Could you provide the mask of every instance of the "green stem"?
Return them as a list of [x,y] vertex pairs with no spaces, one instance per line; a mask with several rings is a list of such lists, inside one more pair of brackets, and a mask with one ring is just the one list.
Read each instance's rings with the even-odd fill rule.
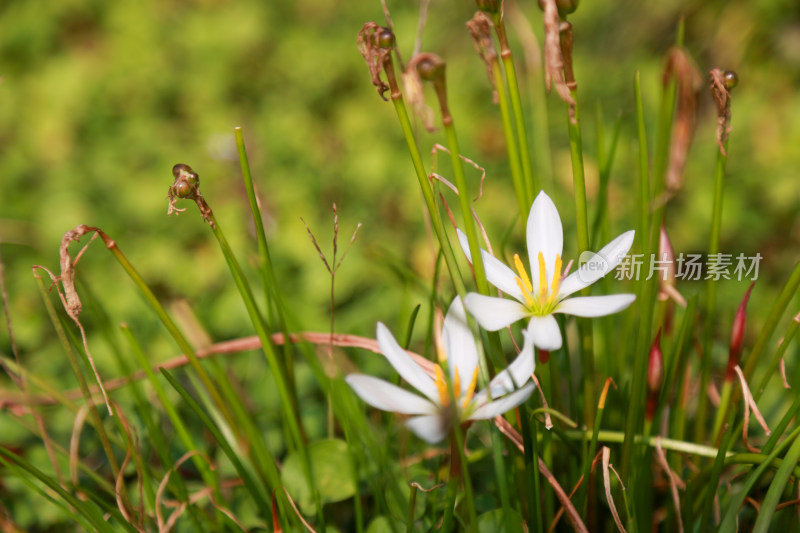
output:
[[[258,250],[262,265],[261,272],[267,291],[267,297],[275,301],[283,333],[288,336],[288,330],[284,314],[285,304],[275,274],[263,223],[263,219],[256,194],[241,127],[236,127],[234,131],[242,175],[247,193],[258,242]],[[283,367],[286,372],[288,384],[293,401],[297,403],[297,398],[294,380],[294,375],[292,351],[290,345],[286,342],[284,349]]]
[[528,524],[532,524],[532,530],[537,533],[542,533],[543,529],[542,519],[540,474],[538,467],[538,459],[539,455],[536,422],[528,407],[520,406],[521,430],[523,436],[525,469],[525,476],[528,494]]
[[[701,374],[700,391],[704,391],[699,395],[697,412],[695,422],[695,438],[699,441],[703,441],[705,437],[708,402],[707,395],[703,392],[708,389],[712,367],[713,356],[712,351],[713,347],[714,327],[716,320],[716,296],[718,280],[710,279],[706,283],[705,322],[703,340],[703,356],[701,362]],[[712,213],[712,224],[709,240],[708,253],[709,257],[719,252],[724,192],[725,174],[727,158],[718,151],[715,169],[714,199]],[[727,413],[728,404],[720,404],[715,418],[714,429],[712,435],[715,440],[718,438],[720,429]]]
[[459,146],[457,135],[451,117],[450,121],[444,121],[444,127],[448,141],[456,185],[459,191],[459,200],[464,226],[464,230],[468,240],[477,289],[483,295],[490,294],[478,238],[476,225],[472,213],[469,191],[466,182]]
[[75,350],[70,342],[53,305],[48,296],[38,272],[34,270],[34,275],[48,313],[57,335],[65,350],[77,379],[83,396],[87,403],[91,419],[100,438],[102,447],[109,462],[114,478],[118,476],[119,466],[112,449],[110,440],[98,411],[80,367]]
[[274,375],[278,391],[293,441],[294,445],[299,448],[303,447],[302,433],[300,429],[300,423],[294,410],[286,378],[276,356],[274,347],[249,285],[241,268],[234,254],[217,221],[212,214],[213,231],[228,265],[254,327],[261,342],[264,353]]
[[533,174],[527,133],[517,79],[516,71],[510,49],[507,54],[505,51],[501,54],[507,78],[509,93],[516,126],[517,136],[519,140],[520,157],[528,198],[527,206],[531,204],[536,193],[541,187],[536,176]]
[[[577,102],[577,90],[572,88],[571,93],[576,103],[574,110],[574,120],[568,116],[568,127],[573,178],[573,184],[576,214],[577,243],[579,252],[589,251],[590,241],[588,227],[588,215],[583,157],[579,109]],[[595,414],[594,353],[593,349],[592,326],[590,320],[579,320],[579,330],[581,337],[582,374],[584,378],[584,422],[588,425],[593,425]],[[582,292],[583,296],[590,294],[590,290],[587,286]]]
[[446,267],[457,293],[462,296],[466,294],[466,289],[457,268],[453,249],[445,234],[443,223],[432,192],[412,127],[402,95],[398,92],[392,94],[392,101],[408,146],[412,161],[436,236],[442,248]]
[[525,208],[522,212],[524,214],[527,208],[531,204],[536,193],[541,188],[532,170],[528,136],[523,111],[516,70],[511,49],[509,45],[502,10],[498,10],[493,17],[494,25],[501,50],[500,55],[502,59],[507,82],[505,85],[509,94],[516,127],[516,133],[519,144],[519,155],[522,166],[526,196]]
[[[213,381],[200,362],[194,350],[178,327],[168,314],[148,285],[114,242],[108,239],[105,244],[137,287],[147,302],[154,311],[180,349],[187,358],[189,363],[202,382],[211,397],[214,404],[218,407],[232,427],[236,427],[227,404],[222,398]],[[105,242],[107,237],[103,236]]]
[[498,97],[498,106],[500,110],[502,120],[503,128],[512,180],[520,211],[523,216],[527,213],[531,203],[523,176],[523,172],[520,163],[520,156],[513,130],[511,117],[506,93],[504,80],[499,63],[496,58],[491,61],[491,68]]

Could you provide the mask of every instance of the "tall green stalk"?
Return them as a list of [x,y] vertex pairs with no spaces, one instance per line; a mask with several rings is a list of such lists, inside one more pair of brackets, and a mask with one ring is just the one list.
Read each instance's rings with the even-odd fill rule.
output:
[[[705,323],[703,341],[703,356],[701,362],[701,373],[700,390],[705,392],[708,388],[712,367],[713,356],[712,352],[713,348],[714,326],[716,322],[716,296],[718,280],[711,278],[706,282]],[[724,189],[727,158],[722,152],[718,150],[715,168],[714,196],[712,213],[711,230],[709,238],[708,253],[709,257],[719,253]],[[700,394],[695,421],[695,438],[699,441],[705,440],[706,432],[708,403],[707,394]],[[728,408],[728,403],[730,399],[730,385],[728,381],[721,403],[718,408],[713,429],[712,436],[716,441]],[[725,146],[727,152],[727,140]]]
[[[571,93],[576,102],[574,109],[574,116],[567,119],[572,167],[578,252],[589,251],[590,243],[588,224],[588,214],[580,121],[579,108],[577,104],[577,90],[572,88]],[[581,340],[580,350],[582,363],[584,410],[584,424],[593,425],[595,414],[595,373],[592,325],[590,320],[578,319],[579,329]],[[588,287],[582,290],[582,295],[588,295],[590,291]]]

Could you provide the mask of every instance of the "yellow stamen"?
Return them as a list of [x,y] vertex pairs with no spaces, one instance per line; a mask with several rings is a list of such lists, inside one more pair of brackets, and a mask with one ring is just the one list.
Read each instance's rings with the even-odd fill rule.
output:
[[459,378],[458,368],[456,367],[454,374],[454,384],[453,382],[454,393],[457,397],[460,393],[460,376]]
[[539,272],[539,295],[541,306],[544,307],[547,297],[547,275],[546,271],[545,260],[542,252],[540,251],[538,254]]
[[518,254],[514,254],[514,264],[517,271],[519,275],[518,282],[519,283],[523,284],[520,286],[523,290],[523,292],[532,293],[533,291],[532,283]]
[[534,306],[534,301],[530,294],[526,289],[522,280],[518,276],[516,279],[517,284],[521,291],[529,308]]
[[435,383],[440,397],[441,405],[445,406],[449,405],[449,395],[446,382],[445,383],[444,373],[439,365],[434,365],[435,373]]
[[551,287],[552,291],[547,303],[551,303],[555,299],[558,292],[560,286],[561,276],[562,260],[560,255],[556,255],[555,268]]
[[529,308],[534,306],[534,301],[531,296],[533,289],[532,284],[523,264],[518,254],[514,254],[514,265],[519,275],[515,278],[516,282],[522,293]]
[[466,396],[462,404],[462,411],[466,410],[473,397],[477,383],[478,375],[478,368],[476,367],[473,374],[469,387],[467,391]]

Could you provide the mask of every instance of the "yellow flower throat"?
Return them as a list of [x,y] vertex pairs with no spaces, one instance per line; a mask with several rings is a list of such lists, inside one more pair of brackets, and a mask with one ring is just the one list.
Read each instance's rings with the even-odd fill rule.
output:
[[[441,404],[443,406],[448,406],[450,402],[450,398],[444,373],[440,365],[435,365],[435,384],[439,393]],[[476,366],[471,381],[461,406],[461,412],[466,410],[473,397],[477,383],[478,375],[478,369]],[[453,389],[456,396],[460,395],[461,385],[457,367],[454,373]]]
[[525,299],[527,307],[532,314],[539,316],[543,316],[552,313],[557,303],[556,299],[560,285],[561,277],[562,260],[559,254],[556,257],[552,280],[549,290],[547,284],[547,274],[544,256],[542,252],[538,252],[539,278],[539,284],[538,291],[534,291],[532,283],[518,254],[514,254],[514,264],[518,274],[516,281]]

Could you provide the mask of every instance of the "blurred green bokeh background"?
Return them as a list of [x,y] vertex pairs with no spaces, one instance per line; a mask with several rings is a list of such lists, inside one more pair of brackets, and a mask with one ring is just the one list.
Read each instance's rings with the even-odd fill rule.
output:
[[[356,45],[356,34],[366,20],[383,21],[380,1],[302,0],[289,2],[144,0],[138,1],[8,1],[0,5],[0,238],[16,339],[30,367],[47,371],[50,358],[61,358],[29,269],[35,263],[56,270],[62,233],[81,223],[103,227],[165,302],[186,298],[214,341],[252,333],[215,241],[191,204],[182,216],[166,217],[166,195],[173,163],[189,163],[200,174],[202,190],[241,259],[255,260],[255,247],[234,144],[233,127],[243,127],[279,277],[291,304],[308,329],[328,329],[329,279],[299,217],[309,223],[327,254],[332,233],[331,203],[337,203],[343,244],[358,221],[365,224],[337,279],[337,331],[372,336],[378,319],[397,326],[426,295],[412,282],[400,281],[391,265],[409,268],[428,280],[434,262],[425,233],[422,202],[392,105],[378,99]],[[686,21],[686,45],[703,74],[715,66],[737,71],[721,250],[729,253],[762,254],[761,275],[769,283],[782,283],[797,257],[800,150],[800,7],[795,0],[669,1],[584,2],[573,16],[575,61],[582,112],[590,201],[596,186],[596,129],[600,108],[607,132],[620,114],[623,126],[611,180],[612,235],[633,226],[631,211],[636,174],[632,79],[640,69],[652,141],[664,57],[682,15]],[[463,25],[476,9],[471,1],[432,1],[422,38],[423,48],[446,59],[451,102],[464,154],[488,170],[485,194],[476,206],[493,240],[514,223],[513,200],[500,121],[484,71]],[[716,150],[714,105],[703,88],[697,130],[682,189],[668,208],[668,225],[676,252],[704,252],[708,236]],[[99,295],[113,317],[153,336],[152,358],[163,359],[175,353],[115,262],[97,242],[81,261],[78,275]],[[567,256],[577,257],[572,229],[571,175],[563,104],[549,95],[550,160],[536,162],[565,222]],[[403,58],[411,57],[419,19],[417,2],[389,2]],[[720,293],[729,314],[744,291],[746,282],[729,282]],[[535,35],[541,35],[541,13],[533,1],[520,3]],[[423,152],[443,138],[419,129]],[[0,351],[10,355],[8,331],[0,326]],[[521,68],[526,57],[517,45],[516,60]],[[478,171],[469,175],[477,191]]]

